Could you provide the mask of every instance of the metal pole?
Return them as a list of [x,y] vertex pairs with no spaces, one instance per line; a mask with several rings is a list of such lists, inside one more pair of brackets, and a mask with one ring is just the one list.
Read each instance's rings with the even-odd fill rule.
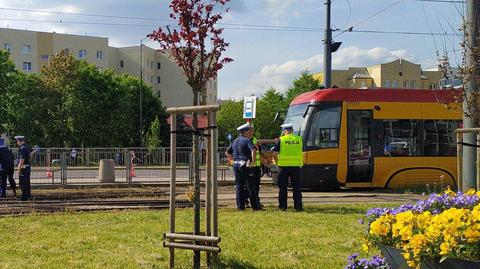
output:
[[458,190],[462,190],[463,188],[463,177],[462,179],[463,173],[463,143],[463,134],[459,132],[457,132],[457,186]]
[[[170,150],[170,162],[171,160],[170,166],[171,170],[170,193],[170,202],[169,209],[170,215],[169,213],[170,221],[170,233],[175,233],[175,202],[176,188],[175,190],[176,184],[176,133],[173,132],[176,131],[176,118],[177,120],[176,114],[171,114],[171,124],[170,145],[171,149]],[[174,254],[174,248],[170,246],[169,250],[170,254],[170,269],[174,268],[175,264]],[[175,241],[173,239],[169,239],[170,243]]]
[[[464,39],[466,52],[466,66],[467,70],[471,68],[476,73],[478,69],[476,61],[475,51],[478,45],[477,39],[479,31],[480,2],[476,0],[467,0],[467,7],[466,38],[465,41]],[[472,73],[468,78],[464,78],[465,90],[465,96],[463,104],[464,113],[463,120],[464,128],[470,128],[475,127],[475,121],[469,116],[477,114],[476,103],[473,99],[477,90],[476,80],[477,74]],[[463,151],[463,170],[464,186],[463,191],[475,187],[476,171],[475,167],[476,163],[476,152],[474,147],[466,147]],[[476,144],[475,135],[471,133],[463,135],[463,142],[471,144]]]
[[330,25],[331,21],[330,17],[331,15],[331,0],[325,0],[326,12],[326,23],[324,37],[324,72],[324,79],[323,77],[325,89],[326,88],[330,88],[331,86],[331,54],[332,34],[332,30]]
[[[212,237],[218,237],[218,203],[217,180],[217,166],[218,162],[217,158],[218,144],[218,128],[213,128],[211,132],[212,148],[211,152],[212,158],[211,156],[212,166],[212,207],[213,205],[212,212]],[[216,111],[212,111],[209,113],[210,121],[210,126],[215,127],[217,124],[216,115]],[[219,266],[218,253],[212,251],[212,262],[214,266]],[[212,247],[216,247],[219,245],[215,242]]]
[[[207,140],[206,155],[206,180],[205,184],[206,188],[205,197],[205,235],[210,237],[211,233],[211,200],[212,178],[212,152],[213,154],[212,147],[212,135],[213,131],[210,129],[208,132]],[[211,264],[211,255],[207,251],[206,256],[207,268],[210,268]],[[211,126],[211,117],[210,119],[211,112],[208,112],[207,122],[207,126]]]
[[140,147],[143,147],[143,97],[143,41],[148,37],[144,37],[146,38],[141,39],[140,44],[140,80],[139,99],[139,124],[140,128],[139,133],[140,143]]
[[132,181],[132,177],[131,173],[132,165],[131,161],[132,157],[131,151],[127,150],[124,155],[124,162],[126,166],[126,181],[129,185]]
[[64,185],[66,184],[67,180],[67,160],[66,153],[64,152],[62,152],[61,159],[61,184]]

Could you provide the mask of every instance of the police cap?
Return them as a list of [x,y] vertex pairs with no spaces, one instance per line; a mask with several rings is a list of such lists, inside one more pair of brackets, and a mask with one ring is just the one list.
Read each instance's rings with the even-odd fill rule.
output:
[[20,135],[13,137],[16,139],[14,140],[23,141],[25,140],[25,136]]
[[282,124],[281,126],[282,130],[286,130],[293,129],[293,126],[295,125],[288,123],[286,124]]
[[249,130],[250,128],[254,128],[253,127],[250,123],[246,123],[242,125],[237,128],[238,131],[243,132]]

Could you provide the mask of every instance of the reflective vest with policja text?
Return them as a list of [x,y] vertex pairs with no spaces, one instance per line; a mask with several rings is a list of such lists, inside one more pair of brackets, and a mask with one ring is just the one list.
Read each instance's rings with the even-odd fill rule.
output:
[[257,144],[257,140],[258,139],[254,138],[253,137],[252,142],[256,148],[256,160],[254,164],[254,165],[251,166],[253,167],[260,167],[261,165],[261,159],[260,150]]
[[303,146],[303,142],[301,137],[293,134],[290,134],[280,137],[280,149],[278,159],[278,166],[289,167],[303,167],[303,154],[302,150]]

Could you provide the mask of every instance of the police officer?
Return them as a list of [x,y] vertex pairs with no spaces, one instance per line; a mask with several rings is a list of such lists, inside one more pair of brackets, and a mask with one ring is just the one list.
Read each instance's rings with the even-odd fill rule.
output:
[[300,170],[303,165],[303,155],[302,151],[303,145],[302,137],[293,134],[293,124],[282,124],[282,128],[284,135],[278,139],[273,150],[278,152],[278,160],[277,164],[279,168],[278,178],[279,194],[278,201],[279,199],[279,207],[282,211],[287,209],[287,192],[288,182],[290,178],[293,191],[294,208],[298,211],[303,211],[301,187],[301,172]]
[[260,183],[262,174],[261,165],[261,154],[260,147],[255,137],[252,138],[252,143],[254,144],[256,151],[256,159],[254,163],[252,165],[252,173],[254,186],[257,196],[257,200],[260,206],[263,206],[260,202],[259,193]]
[[250,176],[251,167],[256,157],[256,151],[251,139],[253,135],[253,127],[248,123],[247,123],[237,128],[240,133],[239,137],[234,140],[228,148],[226,152],[227,157],[234,160],[233,168],[235,177],[236,195],[237,208],[240,210],[245,210],[245,197],[244,188],[247,187],[249,199],[253,210],[261,210],[261,209],[257,200],[257,196],[253,182],[253,177]]
[[29,145],[26,144],[24,136],[15,136],[17,144],[20,148],[18,154],[18,166],[19,184],[22,192],[21,196],[21,200],[24,201],[31,199],[30,184],[30,176],[31,170],[30,155],[32,150]]
[[0,197],[6,197],[6,185],[7,177],[10,184],[10,187],[12,191],[14,196],[16,196],[16,185],[13,177],[14,171],[14,158],[12,153],[8,147],[4,143],[3,139],[0,139],[0,164],[1,168],[0,175],[1,179],[0,184]]

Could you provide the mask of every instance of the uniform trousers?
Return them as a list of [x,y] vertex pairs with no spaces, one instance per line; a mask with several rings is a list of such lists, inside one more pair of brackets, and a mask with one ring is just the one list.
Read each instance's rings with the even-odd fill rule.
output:
[[234,170],[236,191],[236,196],[237,208],[241,210],[245,210],[245,194],[244,190],[246,185],[248,196],[250,201],[252,209],[256,210],[260,209],[260,207],[257,199],[257,195],[255,187],[253,178],[250,174],[250,168],[245,165],[242,166],[240,163],[234,163],[233,170]]
[[278,198],[279,204],[279,208],[283,210],[287,210],[287,201],[288,193],[287,191],[289,179],[290,179],[291,184],[293,191],[294,208],[297,210],[303,210],[302,198],[301,187],[301,172],[300,167],[279,167],[278,180],[279,194]]

